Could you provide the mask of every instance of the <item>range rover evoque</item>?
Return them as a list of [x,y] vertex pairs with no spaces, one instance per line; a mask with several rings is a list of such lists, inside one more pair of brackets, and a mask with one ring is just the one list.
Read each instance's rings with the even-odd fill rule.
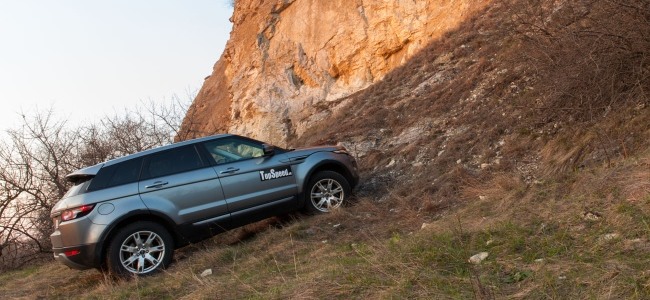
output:
[[51,238],[55,259],[72,268],[79,269],[97,268],[121,276],[150,274],[171,264],[174,249],[206,238],[221,232],[275,215],[303,209],[315,213],[324,213],[340,206],[348,197],[359,180],[356,161],[343,146],[316,147],[294,150],[286,150],[248,138],[229,134],[223,134],[173,144],[119,158],[78,170],[65,177],[74,184],[50,212],[55,228]]

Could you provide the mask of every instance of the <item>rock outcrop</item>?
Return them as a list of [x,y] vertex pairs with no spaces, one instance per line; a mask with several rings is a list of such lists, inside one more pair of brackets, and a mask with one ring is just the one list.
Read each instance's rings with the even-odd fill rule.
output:
[[183,129],[192,136],[200,136],[220,132],[240,133],[282,145],[291,136],[300,136],[311,123],[324,119],[327,115],[323,108],[331,108],[342,102],[347,96],[381,79],[389,72],[400,65],[431,41],[438,39],[488,4],[490,0],[429,0],[425,1],[335,0],[322,1],[310,0],[237,0],[232,18],[233,28],[225,50],[194,101],[183,124]]

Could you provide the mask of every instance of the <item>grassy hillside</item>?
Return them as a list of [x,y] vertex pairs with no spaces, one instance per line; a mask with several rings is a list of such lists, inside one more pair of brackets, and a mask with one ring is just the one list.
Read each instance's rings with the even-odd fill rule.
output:
[[[648,2],[631,0],[618,2],[606,1],[505,1],[496,3],[454,32],[432,43],[413,59],[371,87],[321,109],[330,116],[291,142],[296,146],[341,141],[357,155],[364,174],[355,202],[334,214],[310,217],[296,216],[259,222],[176,252],[176,262],[163,274],[127,281],[113,281],[94,271],[77,272],[53,263],[0,275],[0,294],[11,297],[86,298],[249,298],[253,299],[446,298],[557,298],[650,299],[650,99],[650,8]],[[486,251],[489,256],[476,265],[467,261],[471,256]],[[212,275],[200,276],[205,269],[212,269]]]

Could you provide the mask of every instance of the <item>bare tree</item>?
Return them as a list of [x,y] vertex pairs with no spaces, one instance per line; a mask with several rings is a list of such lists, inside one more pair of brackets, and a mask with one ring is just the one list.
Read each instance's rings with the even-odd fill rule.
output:
[[539,106],[546,109],[545,118],[548,114],[573,112],[574,117],[587,120],[597,120],[625,102],[649,103],[650,99],[647,93],[647,88],[650,84],[650,2],[646,0],[586,0],[549,3],[543,0],[519,1],[524,7],[521,13],[513,16],[519,36],[523,38],[521,53],[534,69],[534,73],[548,89],[536,91],[540,94]]
[[156,125],[164,131],[168,131],[172,133],[171,140],[180,141],[188,139],[187,133],[182,132],[181,129],[182,124],[185,118],[187,118],[186,113],[188,112],[191,101],[196,95],[196,91],[189,91],[188,89],[185,100],[176,94],[172,95],[170,99],[166,101],[167,105],[160,105],[151,100],[143,105],[152,120],[152,124]]
[[[50,247],[47,237],[52,226],[48,213],[55,201],[63,196],[68,186],[63,176],[79,166],[75,156],[70,154],[75,152],[77,136],[71,132],[65,130],[65,122],[54,120],[52,110],[30,117],[23,115],[23,123],[20,128],[7,131],[9,139],[0,146],[0,216],[0,247],[3,251],[0,258],[5,265],[14,266],[35,259],[38,254],[48,252]],[[5,259],[9,251],[13,251],[10,257],[13,261],[9,264]]]
[[75,170],[121,156],[172,143],[178,134],[180,125],[189,104],[174,95],[169,103],[157,104],[151,101],[144,108],[137,108],[120,115],[107,116],[96,123],[70,128],[64,120],[57,120],[52,110],[36,113],[32,116],[23,114],[23,121],[20,127],[8,130],[6,140],[0,140],[0,270],[17,267],[48,256],[51,251],[49,239],[52,229],[52,222],[49,216],[50,210],[57,201],[63,197],[69,186],[64,176]]

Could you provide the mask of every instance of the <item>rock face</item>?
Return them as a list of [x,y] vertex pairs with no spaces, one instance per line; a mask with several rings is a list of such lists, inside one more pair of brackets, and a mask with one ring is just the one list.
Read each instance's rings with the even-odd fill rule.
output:
[[347,96],[383,78],[385,74],[397,67],[430,42],[440,38],[487,5],[490,0],[429,0],[425,1],[405,0],[386,1],[382,0],[237,0],[232,18],[233,28],[225,50],[194,101],[182,126],[192,137],[221,132],[239,133],[283,145],[288,138],[301,135],[311,122],[319,121],[328,116],[321,109],[334,107]]

